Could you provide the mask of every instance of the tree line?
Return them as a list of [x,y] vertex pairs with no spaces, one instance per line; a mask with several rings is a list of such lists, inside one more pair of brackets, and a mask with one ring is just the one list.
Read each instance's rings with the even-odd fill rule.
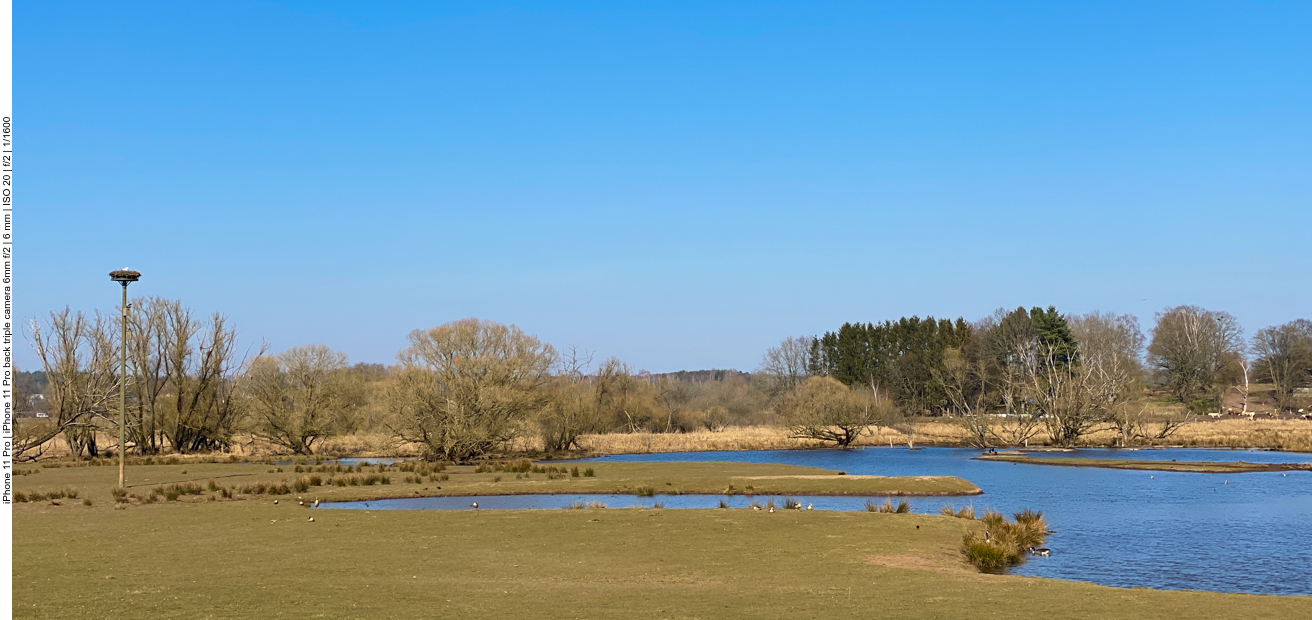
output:
[[[1055,442],[1068,446],[1098,428],[1115,428],[1124,443],[1136,438],[1165,438],[1196,414],[1220,411],[1225,391],[1235,386],[1246,410],[1250,381],[1271,383],[1278,409],[1294,409],[1297,389],[1312,380],[1312,322],[1302,319],[1260,330],[1247,341],[1237,320],[1229,313],[1185,305],[1160,312],[1149,336],[1144,336],[1134,316],[1095,312],[1073,316],[1060,314],[1055,307],[1001,310],[979,321],[907,318],[876,324],[849,323],[813,339],[788,339],[767,353],[760,371],[780,377],[780,385],[818,393],[824,377],[833,405],[785,405],[780,410],[799,436],[816,437],[815,427],[867,428],[897,409],[904,415],[942,416],[958,421],[977,445],[1023,444],[1045,430]],[[1148,389],[1163,391],[1184,407],[1149,416],[1143,400]],[[850,434],[833,440],[841,444],[856,440]],[[817,409],[833,412],[816,422]],[[854,393],[840,395],[838,385]]]
[[[515,437],[538,436],[547,452],[577,448],[580,435],[597,432],[684,432],[696,429],[722,430],[730,424],[766,423],[765,402],[744,373],[723,370],[651,376],[614,357],[593,365],[594,354],[571,347],[564,355],[519,328],[476,319],[466,319],[412,332],[395,365],[349,364],[346,355],[322,345],[299,346],[279,353],[236,350],[236,329],[219,313],[202,317],[174,299],[135,299],[128,312],[125,439],[129,451],[139,454],[204,452],[231,448],[239,434],[248,434],[297,454],[313,454],[331,437],[359,432],[379,433],[422,446],[428,459],[460,461],[493,451]],[[95,457],[106,453],[105,441],[117,442],[119,379],[118,319],[64,309],[30,325],[31,340],[40,362],[47,418],[22,420],[16,450],[18,459],[38,459],[59,439],[77,457]]]
[[[1312,377],[1312,322],[1301,320],[1260,330],[1248,341],[1233,316],[1187,305],[1165,310],[1146,337],[1134,317],[1101,313],[1067,316],[1050,307],[999,311],[978,321],[910,317],[879,323],[849,323],[818,336],[789,338],[767,351],[755,372],[703,371],[651,375],[613,357],[594,364],[594,354],[571,347],[562,352],[515,327],[471,318],[413,331],[394,365],[350,364],[345,354],[317,344],[277,352],[238,350],[236,330],[222,314],[199,315],[175,299],[136,299],[128,311],[126,449],[137,454],[230,449],[239,434],[257,437],[296,454],[313,454],[331,437],[359,432],[379,433],[421,446],[427,459],[461,461],[501,449],[514,438],[536,436],[546,452],[579,449],[579,438],[587,433],[720,431],[731,425],[784,423],[796,435],[848,446],[875,425],[907,429],[915,417],[934,416],[958,422],[977,445],[1022,444],[1044,431],[1055,441],[1068,445],[1097,428],[1117,428],[1124,440],[1165,436],[1198,413],[1219,408],[1224,390],[1249,380],[1272,383],[1280,408],[1295,407],[1298,389]],[[119,387],[118,318],[63,310],[29,326],[49,418],[21,421],[14,452],[19,459],[39,459],[57,437],[77,456],[94,457],[116,447]],[[1142,400],[1153,388],[1184,404],[1176,414],[1147,418]]]

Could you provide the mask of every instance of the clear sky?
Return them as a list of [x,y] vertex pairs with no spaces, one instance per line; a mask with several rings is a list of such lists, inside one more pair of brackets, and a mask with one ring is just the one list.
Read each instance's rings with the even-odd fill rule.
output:
[[[265,340],[273,350],[318,342],[347,352],[353,361],[392,362],[409,331],[472,315],[516,325],[558,346],[572,344],[654,371],[755,366],[764,350],[786,336],[817,334],[848,321],[875,321],[909,315],[979,318],[996,308],[1053,304],[1066,314],[1102,310],[1140,315],[1146,332],[1156,311],[1181,303],[1231,311],[1252,331],[1312,313],[1312,2],[633,3],[71,2],[44,0],[15,6],[16,300],[20,319],[63,308],[114,310],[118,292],[106,272],[127,266],[145,274],[132,293],[182,299],[197,311],[229,314],[247,343]],[[31,369],[30,345],[20,339],[18,362]]]

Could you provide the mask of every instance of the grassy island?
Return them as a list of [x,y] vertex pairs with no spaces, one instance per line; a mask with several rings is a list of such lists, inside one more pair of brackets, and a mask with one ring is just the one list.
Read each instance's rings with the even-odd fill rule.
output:
[[1139,460],[1080,458],[1051,458],[1035,457],[1022,454],[1006,453],[1006,454],[976,456],[976,460],[998,461],[1024,464],[1081,467],[1200,473],[1235,473],[1297,471],[1312,471],[1312,463],[1251,463],[1243,461],[1229,462]]

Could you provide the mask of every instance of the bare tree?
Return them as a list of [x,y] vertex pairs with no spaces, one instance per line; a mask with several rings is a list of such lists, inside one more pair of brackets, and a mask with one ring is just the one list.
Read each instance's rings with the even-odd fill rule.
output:
[[[1134,437],[1143,433],[1141,408],[1136,409],[1130,404],[1142,394],[1144,383],[1144,370],[1141,361],[1145,338],[1139,328],[1137,318],[1130,315],[1116,315],[1109,313],[1093,312],[1070,320],[1072,332],[1077,342],[1079,365],[1077,372],[1087,375],[1083,385],[1091,392],[1090,399],[1096,414],[1111,423],[1119,432],[1122,446],[1127,445]],[[1162,431],[1163,437],[1176,429],[1169,422]]]
[[973,331],[980,334],[981,359],[985,366],[988,390],[995,395],[993,401],[1001,404],[1004,411],[991,432],[1002,444],[1025,445],[1041,431],[1043,414],[1030,392],[1035,383],[1029,373],[1043,369],[1039,359],[1042,354],[1040,337],[1030,315],[1022,309],[1009,312],[999,308],[992,316],[978,322]]
[[559,372],[551,383],[547,399],[538,416],[539,429],[547,452],[565,451],[578,446],[578,438],[583,434],[595,430],[598,425],[598,409],[592,386],[587,375],[594,355],[591,351],[580,351],[571,345],[561,359]]
[[887,403],[876,402],[873,396],[850,388],[833,378],[816,376],[809,378],[800,386],[783,397],[779,406],[779,412],[790,428],[794,437],[834,442],[840,447],[849,447],[876,422],[887,417]]
[[111,403],[118,394],[119,380],[114,370],[116,359],[114,344],[107,331],[105,322],[99,314],[89,318],[82,313],[67,309],[52,313],[44,326],[33,319],[29,325],[33,346],[48,380],[48,400],[50,404],[50,418],[32,423],[21,423],[16,430],[13,454],[16,460],[34,460],[42,455],[50,442],[62,433],[74,454],[96,456],[99,448],[97,441],[98,420],[113,421],[108,415]]
[[246,372],[245,392],[249,395],[253,433],[273,443],[289,449],[296,454],[313,454],[316,444],[348,427],[348,418],[355,404],[348,393],[342,374],[347,368],[347,356],[322,345],[311,345],[291,349],[277,355],[258,357]]
[[550,370],[557,360],[554,349],[516,327],[471,318],[452,322],[427,330],[416,330],[409,335],[411,345],[397,356],[402,367],[391,395],[393,405],[401,414],[402,423],[397,433],[405,440],[424,443],[428,459],[463,460],[486,453],[514,437],[543,403],[545,386],[550,379]]
[[754,375],[760,382],[768,398],[773,402],[786,393],[800,386],[809,375],[810,357],[814,339],[810,337],[789,337],[776,346],[769,349],[763,357]]
[[1220,311],[1210,311],[1194,306],[1177,306],[1158,314],[1148,351],[1148,363],[1158,371],[1164,385],[1180,400],[1192,408],[1197,408],[1200,396],[1215,404],[1235,368],[1243,348],[1242,329],[1233,315]]
[[1279,326],[1263,328],[1255,334],[1252,345],[1257,357],[1257,371],[1275,384],[1278,406],[1291,409],[1296,388],[1312,374],[1312,321],[1299,319]]
[[632,367],[620,360],[612,357],[604,361],[599,369],[594,384],[594,393],[599,413],[603,420],[611,420],[628,432],[633,433],[642,430],[650,430],[656,411],[655,401],[656,393],[655,386],[634,375]]
[[996,435],[994,427],[995,417],[990,412],[990,404],[988,398],[988,372],[984,360],[972,360],[959,349],[945,350],[943,370],[934,372],[948,398],[950,414],[966,432],[970,444],[979,447],[988,447]]

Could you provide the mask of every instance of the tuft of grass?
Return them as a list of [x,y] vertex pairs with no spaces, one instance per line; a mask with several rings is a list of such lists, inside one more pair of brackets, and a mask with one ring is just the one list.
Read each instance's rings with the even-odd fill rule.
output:
[[576,465],[570,469],[570,476],[576,478],[581,476],[580,470]]
[[1019,561],[1010,556],[1004,548],[978,539],[963,541],[964,551],[967,561],[976,566],[982,573],[997,573]]
[[891,499],[887,499],[883,505],[876,504],[872,501],[867,501],[866,508],[867,512],[890,513],[902,514],[910,512],[910,503],[906,500],[902,500],[895,506]]
[[60,505],[55,500],[66,498],[72,499],[76,499],[80,493],[77,490],[69,488],[67,489],[53,491],[44,494],[40,493],[34,493],[24,494],[20,492],[15,492],[13,496],[13,501],[18,502],[37,502],[49,500],[56,505]]
[[727,502],[722,499],[718,501],[720,502],[718,507],[722,509],[726,509],[730,507],[729,506]]
[[940,509],[939,514],[943,516],[953,517],[973,520],[975,517],[973,506],[966,506],[954,511],[951,505],[945,505]]
[[636,488],[636,495],[640,497],[653,497],[655,494],[655,489],[650,486],[644,486]]
[[593,468],[589,467],[583,471],[583,477],[595,477],[595,472]]
[[150,496],[162,496],[168,501],[175,501],[184,495],[200,495],[205,491],[199,484],[189,482],[153,487],[150,492]]
[[1048,533],[1046,522],[1041,512],[1025,509],[1015,514],[1015,521],[1008,521],[1005,516],[995,510],[987,510],[979,520],[985,527],[985,532],[970,531],[963,535],[962,550],[967,560],[983,572],[999,572],[1007,568],[1024,562],[1027,549],[1042,545]]
[[785,510],[786,509],[791,510],[800,507],[800,504],[792,497],[785,497],[783,506]]

